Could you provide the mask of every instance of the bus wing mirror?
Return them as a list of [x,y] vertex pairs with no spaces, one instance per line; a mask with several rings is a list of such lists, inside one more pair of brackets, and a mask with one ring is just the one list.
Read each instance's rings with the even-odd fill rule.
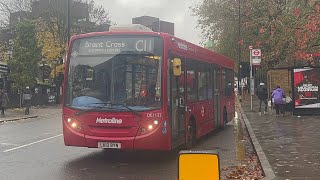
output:
[[174,76],[180,76],[182,72],[181,69],[181,59],[177,58],[174,58],[173,61],[173,72]]
[[197,179],[206,180],[220,180],[220,171],[219,156],[217,151],[180,151],[178,161],[178,179],[181,180],[193,180]]

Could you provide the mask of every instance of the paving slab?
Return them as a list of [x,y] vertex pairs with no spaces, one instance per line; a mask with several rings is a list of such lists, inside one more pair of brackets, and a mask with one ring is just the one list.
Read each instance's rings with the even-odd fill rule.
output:
[[24,113],[25,109],[23,108],[18,108],[8,109],[5,111],[5,115],[3,116],[0,115],[0,123],[5,122],[21,120],[26,119],[36,118],[40,116],[45,116],[52,115],[56,114],[61,111],[61,107],[59,106],[45,106],[43,107],[31,107],[30,109],[30,113],[29,115],[25,115]]
[[243,99],[241,105],[251,127],[256,139],[261,146],[261,149],[271,166],[276,178],[274,179],[307,179],[314,180],[319,179],[320,171],[320,146],[319,142],[320,132],[320,116],[304,116],[300,117],[292,116],[291,113],[286,113],[285,117],[275,117],[275,115],[269,111],[267,115],[260,116],[258,113],[258,101],[254,96],[253,101],[253,110],[251,110],[250,102],[250,98]]

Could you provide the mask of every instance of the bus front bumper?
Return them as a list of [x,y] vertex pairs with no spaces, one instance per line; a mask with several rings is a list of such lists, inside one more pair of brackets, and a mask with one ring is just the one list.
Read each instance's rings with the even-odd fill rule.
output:
[[118,146],[112,146],[112,149],[117,149],[126,151],[135,150],[154,150],[167,151],[171,150],[170,142],[169,139],[170,139],[168,134],[164,135],[161,131],[161,129],[156,130],[152,133],[142,136],[130,137],[105,137],[86,135],[76,131],[67,126],[63,126],[64,141],[66,146],[76,146],[80,147],[99,148],[104,148],[109,149],[106,147],[99,147],[99,144],[106,144],[104,145],[111,144]]

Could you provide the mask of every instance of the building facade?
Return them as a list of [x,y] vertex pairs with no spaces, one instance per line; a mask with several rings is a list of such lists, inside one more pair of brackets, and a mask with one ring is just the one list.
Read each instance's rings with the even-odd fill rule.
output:
[[142,16],[140,17],[132,18],[132,24],[140,24],[150,28],[151,29],[155,32],[162,32],[170,34],[174,36],[174,23],[169,22],[160,20],[159,18],[148,16]]
[[[44,16],[49,12],[57,12],[62,15],[65,16],[67,13],[67,0],[33,0],[31,7],[32,11],[32,15],[35,19],[39,17]],[[78,2],[73,0],[69,0],[70,2],[70,6],[71,6],[70,10],[73,18],[82,19],[88,19],[89,17],[89,8],[87,3]]]

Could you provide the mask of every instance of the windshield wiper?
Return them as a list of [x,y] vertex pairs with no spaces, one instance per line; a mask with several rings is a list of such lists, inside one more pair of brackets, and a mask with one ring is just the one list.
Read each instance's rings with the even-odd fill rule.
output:
[[80,112],[76,112],[75,115],[75,116],[79,116],[88,112],[96,110],[100,110],[105,108],[107,107],[101,106],[87,106],[89,107],[93,107],[89,109],[80,110]]
[[140,117],[141,117],[141,113],[140,115],[138,112],[133,109],[122,103],[114,103],[109,101],[109,102],[94,103],[92,104],[103,105],[107,105],[120,106],[124,107],[130,111],[134,114]]

